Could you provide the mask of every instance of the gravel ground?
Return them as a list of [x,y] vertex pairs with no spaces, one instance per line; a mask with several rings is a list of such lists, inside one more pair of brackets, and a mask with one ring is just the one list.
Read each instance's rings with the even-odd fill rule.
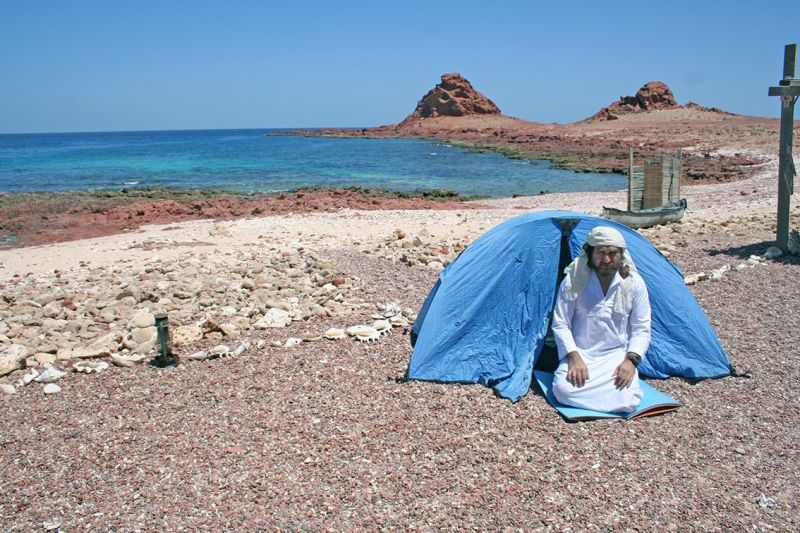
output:
[[[790,257],[696,284],[692,290],[709,317],[735,367],[750,378],[732,377],[693,384],[677,379],[652,383],[685,404],[678,412],[632,421],[566,422],[534,391],[514,405],[481,386],[398,383],[412,355],[407,331],[396,329],[371,345],[349,339],[310,342],[291,348],[269,346],[235,357],[200,362],[186,361],[173,370],[111,368],[101,374],[61,380],[62,393],[45,396],[37,382],[0,398],[3,426],[0,432],[0,522],[6,531],[599,531],[795,531],[800,528],[798,459],[800,371],[797,366],[800,260]],[[431,269],[400,264],[350,251],[326,251],[341,273],[358,278],[365,303],[389,302],[418,309],[437,277]],[[689,236],[672,258],[686,270],[709,269],[762,252],[772,235],[758,227],[750,231]],[[276,340],[372,321],[365,315],[293,324],[284,329],[250,333],[243,340]],[[183,355],[212,345],[207,340],[179,351]]]
[[[71,375],[60,381],[61,393],[44,396],[41,383],[18,388],[15,395],[0,394],[0,526],[6,531],[619,531],[800,531],[798,450],[800,410],[799,326],[795,315],[800,307],[800,257],[783,257],[690,286],[711,321],[736,370],[747,375],[693,383],[678,378],[650,383],[685,404],[679,411],[632,421],[608,420],[567,424],[535,390],[514,405],[483,386],[400,382],[412,353],[407,329],[396,328],[375,343],[361,344],[352,339],[308,341],[291,348],[271,346],[270,342],[373,321],[369,316],[387,301],[418,310],[438,276],[430,268],[393,262],[349,248],[322,251],[341,273],[357,283],[356,295],[376,307],[342,319],[315,319],[279,329],[247,333],[234,342],[266,340],[264,349],[252,348],[240,356],[199,362],[185,360],[175,369],[112,367],[99,375]],[[738,264],[774,243],[774,208],[768,201],[772,178],[687,189],[690,204],[707,210],[689,215],[690,222],[645,232],[688,274]],[[491,202],[517,215],[531,209],[560,208],[586,210],[586,206],[619,205],[620,192],[584,195],[551,195]],[[180,348],[179,356],[210,347],[220,341],[204,341]],[[500,210],[481,212],[487,226],[510,216]],[[800,223],[795,199],[792,226]]]

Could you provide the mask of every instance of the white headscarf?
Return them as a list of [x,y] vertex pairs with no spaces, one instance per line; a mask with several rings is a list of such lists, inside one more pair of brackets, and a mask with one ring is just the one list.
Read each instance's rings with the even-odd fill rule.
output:
[[[618,314],[623,313],[633,285],[633,276],[637,271],[628,251],[625,241],[621,233],[615,229],[609,227],[597,226],[589,234],[585,243],[592,247],[601,246],[612,246],[620,248],[622,252],[621,267],[627,266],[630,274],[622,282],[622,289],[616,292],[614,303],[614,312]],[[568,300],[575,301],[586,288],[591,278],[591,270],[588,257],[584,249],[580,254],[564,271],[566,275],[565,282],[565,295]]]

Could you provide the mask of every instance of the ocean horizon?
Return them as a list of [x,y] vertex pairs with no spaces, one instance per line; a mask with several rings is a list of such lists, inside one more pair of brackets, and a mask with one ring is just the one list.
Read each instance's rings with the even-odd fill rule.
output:
[[550,162],[509,159],[497,153],[475,153],[471,150],[426,140],[406,139],[348,139],[266,135],[290,129],[249,129],[0,134],[0,191],[8,193],[47,192],[74,190],[109,190],[138,187],[163,187],[183,189],[219,189],[248,194],[281,192],[309,186],[333,187],[364,186],[410,193],[427,189],[453,189],[463,196],[509,197],[516,194],[533,195],[545,192],[574,192],[616,190],[627,187],[625,176],[574,172],[549,168]]

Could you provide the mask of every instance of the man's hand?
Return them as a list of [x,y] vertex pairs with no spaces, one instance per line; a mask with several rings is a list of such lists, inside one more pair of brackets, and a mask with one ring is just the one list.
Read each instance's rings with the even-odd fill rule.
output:
[[615,377],[615,387],[619,390],[630,387],[631,384],[637,372],[634,363],[627,359],[626,358],[615,370],[611,377]]
[[567,353],[566,357],[569,363],[567,377],[567,381],[576,387],[582,387],[589,378],[588,369],[577,351]]

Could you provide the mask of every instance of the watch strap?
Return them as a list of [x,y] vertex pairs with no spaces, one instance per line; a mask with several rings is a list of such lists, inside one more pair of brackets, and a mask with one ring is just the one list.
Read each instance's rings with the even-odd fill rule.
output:
[[628,354],[627,356],[626,354],[626,359],[631,361],[634,365],[636,368],[640,364],[642,360],[641,356]]

